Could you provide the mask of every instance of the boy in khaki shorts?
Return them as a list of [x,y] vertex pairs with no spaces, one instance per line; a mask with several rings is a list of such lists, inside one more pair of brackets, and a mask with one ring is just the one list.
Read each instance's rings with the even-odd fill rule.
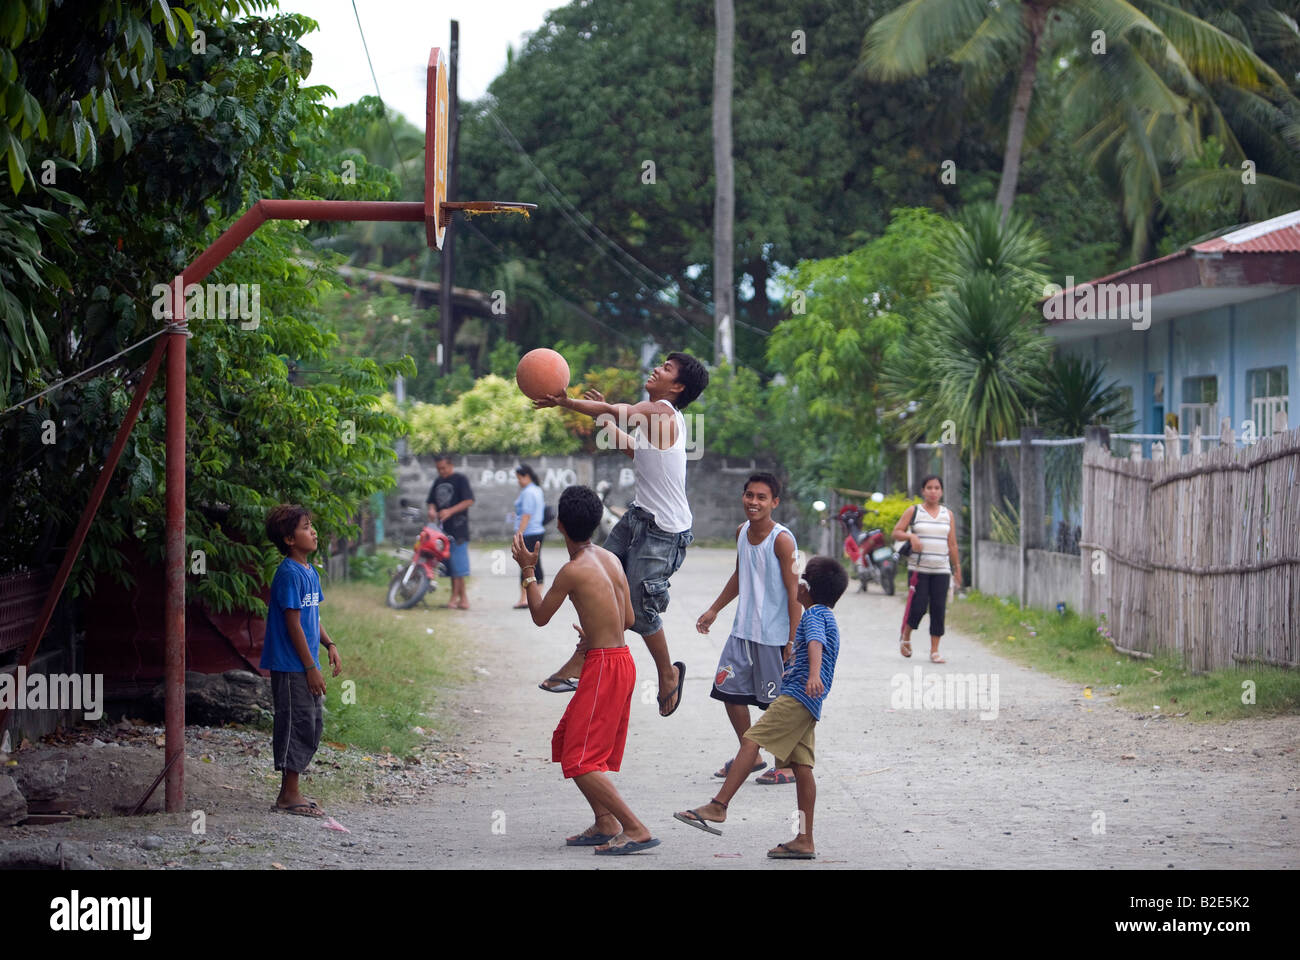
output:
[[746,733],[721,789],[712,801],[695,809],[674,813],[674,819],[719,836],[722,832],[710,824],[725,822],[729,804],[755,763],[760,747],[771,751],[780,767],[789,766],[794,770],[800,831],[794,840],[767,851],[770,859],[814,859],[813,822],[816,789],[813,775],[815,727],[832,682],[839,646],[838,626],[831,609],[847,587],[847,573],[837,560],[821,556],[810,559],[799,586],[798,599],[804,610],[796,632],[793,661],[783,676],[780,695]]

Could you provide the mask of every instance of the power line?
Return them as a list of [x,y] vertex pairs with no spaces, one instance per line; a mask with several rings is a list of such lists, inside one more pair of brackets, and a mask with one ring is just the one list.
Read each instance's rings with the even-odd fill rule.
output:
[[[639,277],[633,277],[607,250],[603,250],[572,220],[576,217],[602,241],[606,247],[616,251],[636,267],[642,271],[661,287],[676,286],[682,296],[706,312],[713,312],[708,305],[692,295],[682,286],[655,272],[619,245],[585,216],[542,171],[499,115],[490,108],[485,108],[514,151],[520,155],[559,204],[561,212],[581,237],[598,251],[607,256],[627,276],[651,294],[656,294],[655,290]],[[771,331],[753,325],[737,317],[733,317],[733,322],[765,337],[771,337]],[[684,323],[690,323],[679,313],[672,311],[674,315]]]
[[364,34],[355,0],[352,0],[352,5],[364,51],[367,60],[381,108],[381,114],[390,137],[391,142],[394,148],[394,157],[402,176],[403,187],[407,182],[407,172],[388,114],[379,86]]

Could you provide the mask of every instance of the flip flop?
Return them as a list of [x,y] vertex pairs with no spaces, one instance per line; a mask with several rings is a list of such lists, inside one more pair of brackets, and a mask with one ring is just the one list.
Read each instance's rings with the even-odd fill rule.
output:
[[704,820],[698,813],[698,808],[689,810],[684,813],[673,813],[674,819],[691,826],[696,827],[712,834],[722,836],[722,831],[712,826],[709,821]]
[[517,603],[512,606],[512,609],[528,609],[529,607],[525,601],[524,603]]
[[661,712],[665,703],[670,700],[675,696],[677,701],[671,710],[666,714],[661,713],[660,715],[665,718],[671,716],[680,706],[683,698],[682,689],[685,673],[685,666],[684,662],[678,661],[673,664],[678,670],[678,680],[677,685],[673,691],[665,697],[657,697]]
[[609,842],[615,838],[615,835],[603,834],[598,833],[596,834],[580,834],[566,839],[566,845],[570,846],[579,847],[597,846]]
[[756,778],[753,782],[762,785],[778,785],[792,783],[796,782],[794,777],[788,774],[783,773],[774,768],[761,776]]
[[[537,685],[539,688],[547,692],[558,693],[570,693],[576,691],[577,687],[575,683],[570,679],[553,675]],[[554,682],[555,686],[547,686],[546,682]]]
[[[659,845],[661,840],[654,838],[639,842],[625,839],[625,843],[616,846],[612,846],[604,850],[597,849],[592,852],[598,855],[627,855],[634,854]],[[625,836],[620,833],[620,837]]]
[[775,859],[806,860],[812,860],[817,858],[815,853],[791,850],[785,843],[779,843],[775,849],[767,853],[768,858]]
[[910,640],[902,640],[900,637],[900,653],[905,657],[910,658],[912,655],[911,644]]
[[[721,772],[715,772],[714,777],[725,779],[728,774],[730,769],[735,759],[726,761]],[[755,773],[764,770],[767,766],[766,762],[760,760],[748,773]]]
[[277,804],[272,806],[272,811],[297,816],[302,816],[319,819],[325,816],[324,811],[313,802],[308,803],[301,803],[283,807]]
[[931,662],[938,664],[946,663],[946,661],[936,650],[930,654],[930,658]]

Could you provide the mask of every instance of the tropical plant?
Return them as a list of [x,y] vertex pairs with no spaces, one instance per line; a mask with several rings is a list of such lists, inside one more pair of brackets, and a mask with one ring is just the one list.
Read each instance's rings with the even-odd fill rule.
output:
[[494,375],[486,375],[453,402],[445,405],[415,403],[409,408],[410,450],[416,454],[430,454],[445,451],[460,453],[509,452],[523,456],[558,455],[578,452],[582,442],[567,430],[560,409],[535,410],[513,381]]
[[937,274],[944,287],[927,306],[916,334],[899,342],[885,368],[884,389],[901,421],[900,431],[905,439],[935,441],[951,435],[965,451],[979,455],[991,441],[1017,434],[1026,417],[1029,403],[1039,390],[1038,373],[1048,354],[1048,342],[1030,318],[1030,309],[1042,292],[1043,275],[1038,270],[1043,244],[1018,213],[1003,220],[997,207],[988,203],[969,206],[944,230],[937,253]]
[[1106,425],[1116,432],[1128,432],[1135,424],[1132,410],[1121,393],[1118,380],[1104,382],[1105,365],[1077,355],[1058,351],[1052,357],[1041,374],[1041,388],[1033,402],[1038,424],[1051,434],[1062,437],[1081,437],[1086,427],[1094,425]]

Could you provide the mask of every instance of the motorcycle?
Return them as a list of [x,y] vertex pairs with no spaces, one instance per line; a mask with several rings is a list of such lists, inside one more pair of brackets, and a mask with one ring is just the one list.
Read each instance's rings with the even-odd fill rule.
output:
[[886,540],[882,527],[862,529],[864,517],[869,514],[879,515],[878,511],[870,509],[864,510],[851,504],[841,508],[837,518],[845,529],[844,550],[853,565],[853,574],[860,584],[860,592],[867,592],[869,582],[879,583],[886,595],[893,595],[895,591],[895,577],[898,559],[893,548]]
[[612,484],[607,480],[600,480],[596,486],[596,491],[601,500],[603,508],[602,516],[597,529],[598,539],[597,544],[602,545],[626,511],[626,508],[617,508],[609,506],[609,499],[612,489]]
[[[387,605],[397,609],[408,609],[418,604],[428,591],[437,589],[437,574],[449,575],[447,563],[451,550],[451,540],[436,520],[427,520],[422,527],[408,560],[398,567],[388,586]],[[419,523],[422,518],[421,510],[404,499],[401,502],[403,520]],[[408,551],[398,549],[399,556],[407,557]]]

